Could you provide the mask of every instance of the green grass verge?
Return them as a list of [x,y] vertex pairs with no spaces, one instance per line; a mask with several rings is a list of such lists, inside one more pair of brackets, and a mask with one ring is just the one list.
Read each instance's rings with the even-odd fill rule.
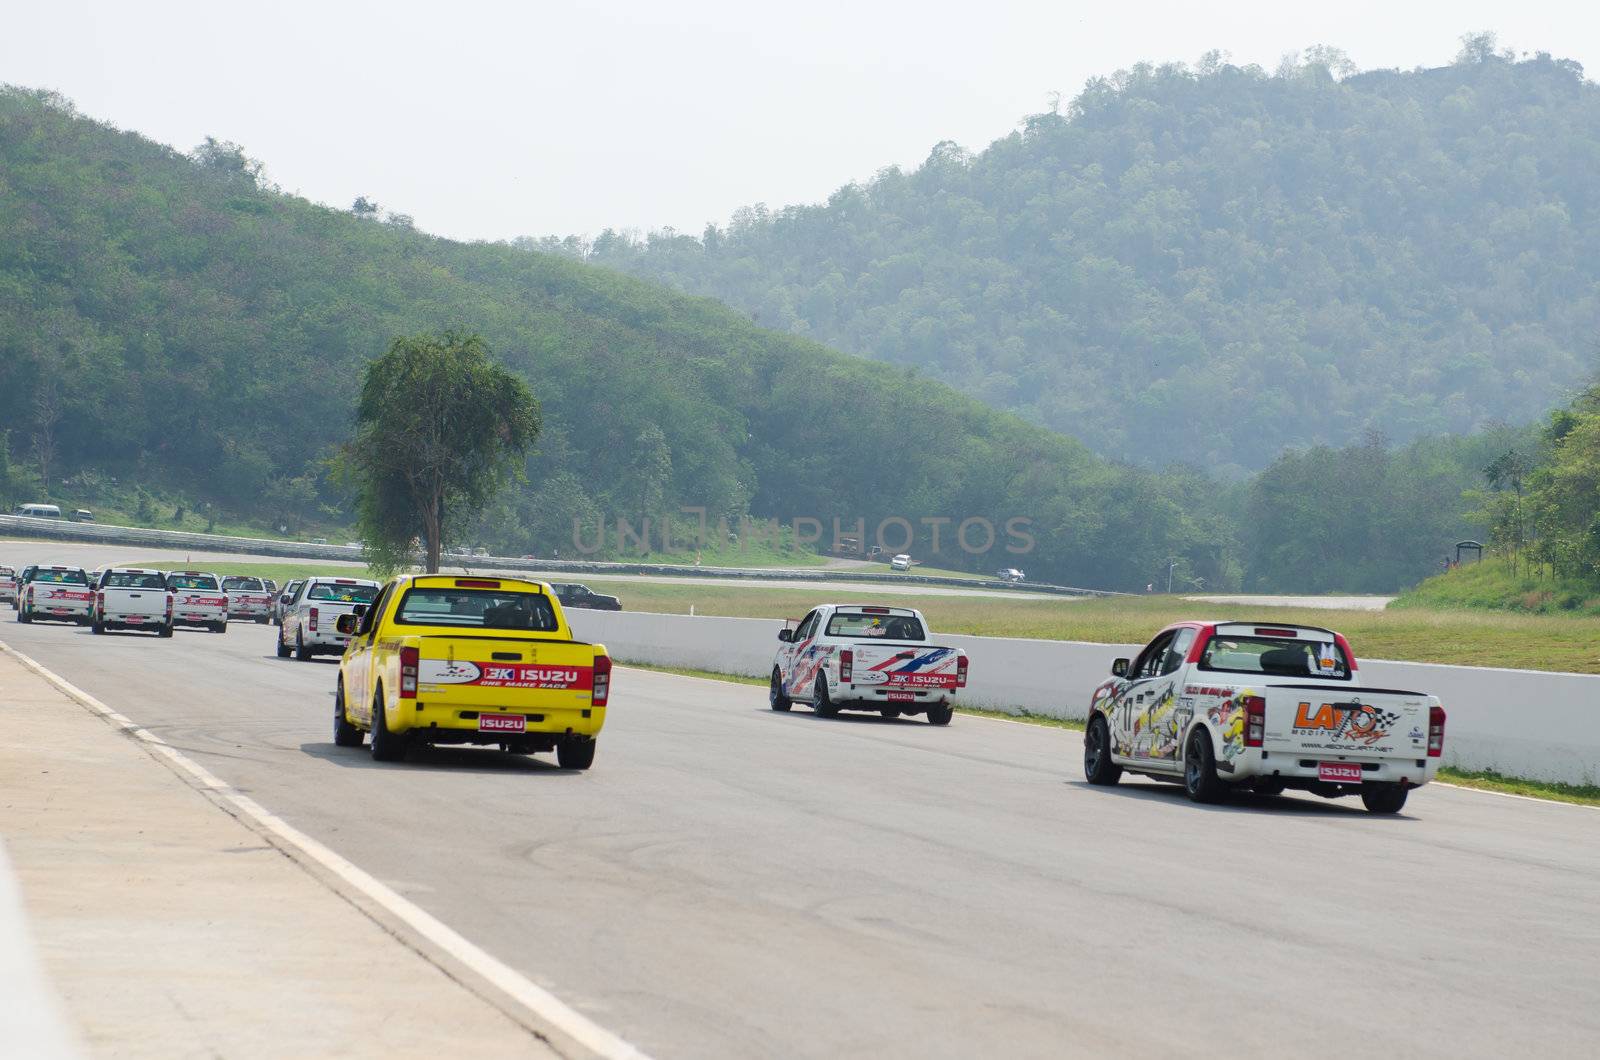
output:
[[1508,559],[1496,556],[1429,578],[1400,596],[1391,606],[1396,609],[1419,608],[1455,608],[1572,616],[1600,616],[1600,588],[1590,582],[1532,574],[1524,563],[1514,571]]
[[616,593],[627,610],[714,615],[796,619],[816,604],[849,600],[920,608],[936,632],[959,634],[1114,643],[1142,643],[1168,622],[1194,618],[1251,619],[1303,623],[1332,628],[1347,635],[1359,657],[1600,674],[1600,617],[1407,608],[1375,612],[1188,602],[1177,597],[1029,599],[843,591],[825,584],[805,589],[731,585],[710,581],[663,584],[585,576],[586,581]]
[[1444,767],[1439,771],[1438,779],[1444,782],[1474,789],[1517,795],[1545,800],[1566,802],[1600,807],[1600,785],[1578,785],[1555,782],[1532,781],[1503,775],[1493,771],[1467,771]]
[[[271,578],[281,586],[288,581],[314,575],[322,576],[367,578],[372,577],[365,566],[319,565],[290,562],[277,563],[267,562],[210,562],[200,561],[192,564],[192,568],[215,574],[220,577],[233,576]],[[128,565],[163,570],[176,569],[170,560],[144,560]]]
[[626,667],[682,676],[714,680],[764,688],[768,686],[768,680],[764,678],[744,676],[690,668],[668,666],[636,662],[623,662],[619,660],[617,664]]

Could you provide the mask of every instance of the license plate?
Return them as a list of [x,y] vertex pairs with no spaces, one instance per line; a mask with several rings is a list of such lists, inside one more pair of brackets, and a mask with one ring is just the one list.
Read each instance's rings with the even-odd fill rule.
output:
[[1320,780],[1341,783],[1361,783],[1363,778],[1363,770],[1360,764],[1353,763],[1319,762],[1318,776]]
[[914,693],[905,691],[889,691],[886,697],[888,701],[914,701],[916,697]]
[[479,731],[521,733],[526,731],[526,718],[522,715],[506,715],[480,714],[479,721]]
[[142,616],[131,615],[125,617],[125,621],[131,624],[135,624],[140,623],[144,620]]

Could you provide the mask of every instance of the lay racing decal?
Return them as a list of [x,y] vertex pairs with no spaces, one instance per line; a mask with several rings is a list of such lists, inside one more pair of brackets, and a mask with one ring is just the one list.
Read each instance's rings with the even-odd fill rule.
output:
[[94,601],[94,594],[90,591],[75,591],[63,589],[53,589],[43,593],[46,600],[54,600],[84,602]]
[[588,691],[593,689],[593,668],[588,666],[570,666],[507,664],[484,664],[455,660],[420,660],[418,677],[419,683],[428,684],[502,688],[518,688]]
[[1333,741],[1348,741],[1371,747],[1388,738],[1393,725],[1401,718],[1399,714],[1356,702],[1314,704],[1300,701],[1297,705],[1293,730],[1298,735],[1326,734]]

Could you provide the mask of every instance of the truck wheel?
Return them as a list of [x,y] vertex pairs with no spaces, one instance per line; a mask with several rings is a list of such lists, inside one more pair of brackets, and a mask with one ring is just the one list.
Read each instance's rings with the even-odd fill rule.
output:
[[388,730],[382,691],[380,687],[374,698],[372,710],[372,723],[370,748],[373,759],[379,761],[395,761],[403,758],[406,750],[406,737],[392,733]]
[[1220,800],[1225,792],[1225,785],[1218,779],[1210,736],[1205,728],[1195,728],[1189,739],[1185,756],[1184,773],[1184,784],[1186,792],[1191,800],[1198,803],[1214,803]]
[[296,637],[295,654],[296,658],[301,661],[309,661],[312,657],[312,652],[305,644],[303,638],[303,632],[297,631]]
[[952,719],[954,711],[953,706],[947,705],[930,705],[927,710],[926,715],[929,724],[939,726],[948,725]]
[[174,634],[174,628],[173,624],[169,622],[159,630],[158,635],[163,638],[171,638]]
[[228,630],[227,620],[217,623],[213,627],[213,632],[220,634],[225,634]]
[[102,635],[107,631],[104,623],[97,621],[91,621],[91,632],[96,635]]
[[819,716],[832,718],[838,715],[839,709],[831,700],[829,694],[825,677],[819,676],[815,688],[815,697],[813,701],[813,711]]
[[590,768],[593,762],[597,746],[597,740],[591,739],[583,740],[565,739],[557,745],[557,762],[562,769],[585,770]]
[[788,712],[792,706],[792,701],[784,691],[781,671],[778,667],[774,667],[770,680],[769,695],[769,705],[772,710]]
[[1361,796],[1364,806],[1369,812],[1386,815],[1398,813],[1404,806],[1407,800],[1408,790],[1398,785],[1385,784],[1381,785],[1363,786]]
[[337,684],[334,708],[334,743],[340,747],[360,747],[363,741],[363,733],[361,729],[350,723],[346,715],[344,689],[342,681]]
[[1122,768],[1112,761],[1108,725],[1103,716],[1097,714],[1091,719],[1084,737],[1084,772],[1086,780],[1092,785],[1107,786],[1117,784],[1122,774]]
[[17,622],[23,624],[27,624],[31,622],[31,615],[25,606],[19,605],[17,612]]
[[265,616],[258,616],[255,620],[257,624],[267,624],[269,619]]
[[286,658],[290,657],[292,651],[290,647],[283,638],[281,627],[277,639],[277,654],[278,658]]

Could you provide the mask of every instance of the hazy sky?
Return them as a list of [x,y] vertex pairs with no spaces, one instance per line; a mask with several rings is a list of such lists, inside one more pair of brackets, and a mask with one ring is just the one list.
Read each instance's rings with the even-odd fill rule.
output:
[[1141,61],[1193,60],[1212,47],[1272,69],[1282,55],[1317,43],[1341,47],[1363,68],[1444,64],[1454,56],[1462,33],[1493,29],[1505,45],[1579,60],[1600,76],[1600,2],[1436,0],[1302,4],[1273,0],[1198,3],[832,0],[779,4],[732,0],[512,2],[382,3],[81,2],[0,0],[0,81],[59,90],[87,114],[187,150],[208,134],[241,143],[283,188],[341,207],[360,194],[415,217],[419,228],[462,239],[671,226],[694,233],[745,204],[811,202],[888,164],[917,165],[944,138],[977,150],[1010,131],[1024,114],[1046,110],[1051,91],[1074,96],[1087,78]]

